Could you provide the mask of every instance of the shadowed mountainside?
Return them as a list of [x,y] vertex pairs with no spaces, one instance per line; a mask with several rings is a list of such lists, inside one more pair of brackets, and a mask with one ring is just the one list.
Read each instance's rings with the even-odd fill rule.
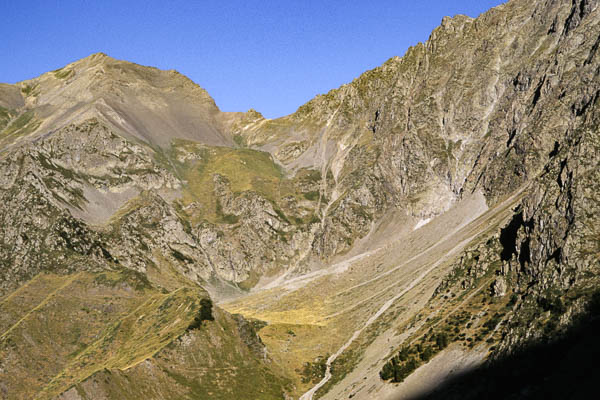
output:
[[571,326],[558,334],[552,332],[538,341],[513,350],[510,354],[501,356],[484,367],[467,372],[440,386],[432,389],[433,393],[429,393],[414,397],[414,399],[547,399],[587,399],[595,397],[597,390],[598,359],[600,355],[600,343],[596,334],[600,329],[600,295],[596,291],[585,312],[577,317]]

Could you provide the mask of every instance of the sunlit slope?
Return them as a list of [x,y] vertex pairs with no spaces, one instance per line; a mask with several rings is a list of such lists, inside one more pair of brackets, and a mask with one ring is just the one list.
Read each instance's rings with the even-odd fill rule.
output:
[[276,366],[270,361],[251,324],[238,316],[232,316],[215,308],[213,312],[214,321],[204,321],[201,327],[186,333],[166,346],[143,362],[124,368],[108,368],[97,372],[57,398],[61,400],[82,399],[114,399],[135,400],[141,397],[152,399],[239,399],[246,398],[270,400],[283,398],[283,392],[289,390],[289,381],[281,376]]
[[[254,344],[257,354],[253,354],[249,346],[252,342],[252,328],[245,321],[233,318],[216,309],[212,311],[212,305],[205,291],[195,286],[185,286],[171,292],[154,289],[143,275],[126,270],[66,275],[40,274],[1,301],[0,352],[0,389],[14,399],[50,399],[102,371],[112,371],[116,374],[132,371],[145,360],[164,357],[165,351],[181,345],[182,341],[196,344],[193,357],[203,360],[205,369],[213,366],[230,371],[226,376],[202,374],[189,381],[169,379],[173,393],[184,395],[195,392],[189,385],[204,387],[208,390],[214,385],[229,386],[244,369],[254,370],[251,380],[267,379],[271,375],[271,398],[277,398],[272,393],[281,393],[281,381],[264,365],[259,365],[263,355],[260,343]],[[148,371],[142,370],[130,378],[142,388],[149,379]],[[190,366],[189,360],[177,358],[168,364],[174,369],[179,365]],[[230,391],[223,391],[223,398],[235,398],[235,390],[243,390],[233,385]],[[247,326],[246,336],[242,338],[243,326]],[[130,398],[139,398],[139,391]]]
[[[314,385],[313,378],[307,379],[304,369],[305,363],[313,363],[319,356],[324,358],[335,353],[356,333],[355,337],[348,347],[353,352],[342,352],[339,356],[346,359],[337,367],[336,382],[353,369],[367,346],[387,330],[396,330],[404,323],[423,311],[424,307],[454,261],[462,256],[462,251],[474,241],[478,242],[492,236],[510,215],[512,206],[521,198],[518,193],[488,211],[481,196],[475,196],[459,204],[441,217],[385,246],[337,263],[321,271],[282,281],[277,286],[252,293],[238,301],[222,304],[226,310],[270,322],[259,334],[273,354],[296,380],[299,388],[307,388]],[[392,335],[395,340],[378,349],[378,359],[384,359],[390,346],[400,343],[401,339]]]
[[3,85],[0,89],[0,107],[17,112],[34,122],[24,124],[23,120],[17,122],[11,130],[0,133],[0,146],[4,147],[21,140],[33,132],[37,136],[48,133],[72,123],[78,123],[91,118],[97,118],[128,137],[154,145],[165,146],[174,138],[188,139],[211,145],[233,145],[227,126],[238,117],[234,114],[221,112],[206,91],[186,77],[173,70],[165,71],[114,59],[100,52],[35,78],[12,85]]

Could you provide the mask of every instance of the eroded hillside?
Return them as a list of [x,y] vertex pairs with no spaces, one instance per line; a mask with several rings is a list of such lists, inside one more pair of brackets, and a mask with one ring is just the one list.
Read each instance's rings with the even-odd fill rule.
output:
[[[97,54],[17,85],[0,85],[0,315],[0,395],[4,398],[76,399],[157,398],[404,398],[423,395],[444,383],[451,385],[457,373],[485,365],[492,366],[532,345],[559,342],[574,325],[585,328],[599,284],[598,164],[600,148],[598,111],[600,11],[596,0],[512,0],[474,19],[463,16],[445,18],[427,41],[343,86],[308,102],[289,116],[269,121],[257,112],[222,113],[204,90],[177,72],[145,67]],[[470,385],[469,397],[486,396],[484,387]],[[531,394],[541,393],[539,385],[531,383]]]

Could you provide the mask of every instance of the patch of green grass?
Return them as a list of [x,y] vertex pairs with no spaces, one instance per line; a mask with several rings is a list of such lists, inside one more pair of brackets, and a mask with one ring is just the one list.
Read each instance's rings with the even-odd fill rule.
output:
[[0,107],[0,131],[2,131],[9,123],[15,114],[13,110],[5,109],[7,108]]
[[311,218],[309,222],[309,225],[320,223],[321,223],[321,218],[316,214],[314,214]]
[[21,91],[26,97],[32,95],[32,94],[36,88],[37,88],[38,84],[27,84],[21,88]]
[[[258,193],[269,200],[277,202],[281,196],[280,185],[285,176],[282,169],[276,164],[268,153],[249,149],[236,149],[220,147],[207,147],[191,142],[179,140],[174,143],[170,152],[166,152],[163,156],[165,162],[187,183],[184,189],[183,204],[187,205],[193,202],[199,203],[202,209],[202,217],[214,222],[224,217],[223,213],[219,211],[216,196],[214,192],[215,186],[213,179],[216,173],[225,178],[229,183],[230,190],[236,195],[247,191],[253,191]],[[177,161],[179,157],[186,154],[194,155],[183,162]],[[225,221],[232,224],[235,218],[225,216]]]
[[12,121],[0,134],[0,138],[5,138],[10,136],[19,135],[24,135],[32,132],[40,126],[41,122],[36,120],[34,112],[30,110],[22,114],[17,118]]
[[319,170],[309,169],[305,169],[303,174],[302,177],[308,181],[310,181],[314,183],[317,183],[321,181],[322,177],[321,173]]
[[[315,384],[319,382],[325,375],[326,369],[326,363],[329,355],[319,357],[313,362],[308,362],[304,363],[302,371],[300,373],[302,377],[302,382],[307,383],[311,382]],[[292,330],[291,334],[295,336]]]
[[227,214],[223,212],[221,203],[220,202],[218,198],[215,199],[216,205],[216,214],[219,221],[228,224],[235,224],[239,221],[239,217],[233,214]]
[[254,287],[259,281],[261,276],[260,274],[253,270],[250,270],[248,278],[243,281],[238,283],[238,287],[243,290],[248,291]]
[[290,223],[289,219],[287,217],[284,212],[275,205],[274,206],[274,210],[275,212],[281,220],[286,222],[289,223]]
[[58,79],[65,79],[73,75],[73,70],[71,70],[62,68],[54,71],[53,72],[54,76]]
[[152,286],[146,275],[140,272],[126,268],[120,268],[119,271],[107,271],[99,273],[94,277],[94,284],[114,288],[121,284],[126,283],[136,290],[141,291],[145,289],[151,289]]
[[236,145],[240,147],[247,147],[246,141],[243,136],[239,134],[235,134],[233,137],[233,140]]
[[314,201],[318,200],[319,196],[319,191],[312,191],[304,193],[303,194],[304,198],[310,201]]

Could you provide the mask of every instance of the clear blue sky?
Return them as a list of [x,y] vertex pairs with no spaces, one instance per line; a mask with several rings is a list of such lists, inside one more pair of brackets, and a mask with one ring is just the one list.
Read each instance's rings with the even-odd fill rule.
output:
[[176,69],[207,89],[223,111],[243,111],[254,108],[271,118],[288,114],[313,97],[350,81],[365,71],[379,65],[392,56],[403,55],[408,47],[426,39],[445,15],[465,14],[474,17],[504,1],[500,0],[436,0],[420,1],[396,0],[295,0],[152,1],[80,0],[0,0],[0,38],[0,82],[12,83],[37,76],[99,51],[116,58],[166,69]]

